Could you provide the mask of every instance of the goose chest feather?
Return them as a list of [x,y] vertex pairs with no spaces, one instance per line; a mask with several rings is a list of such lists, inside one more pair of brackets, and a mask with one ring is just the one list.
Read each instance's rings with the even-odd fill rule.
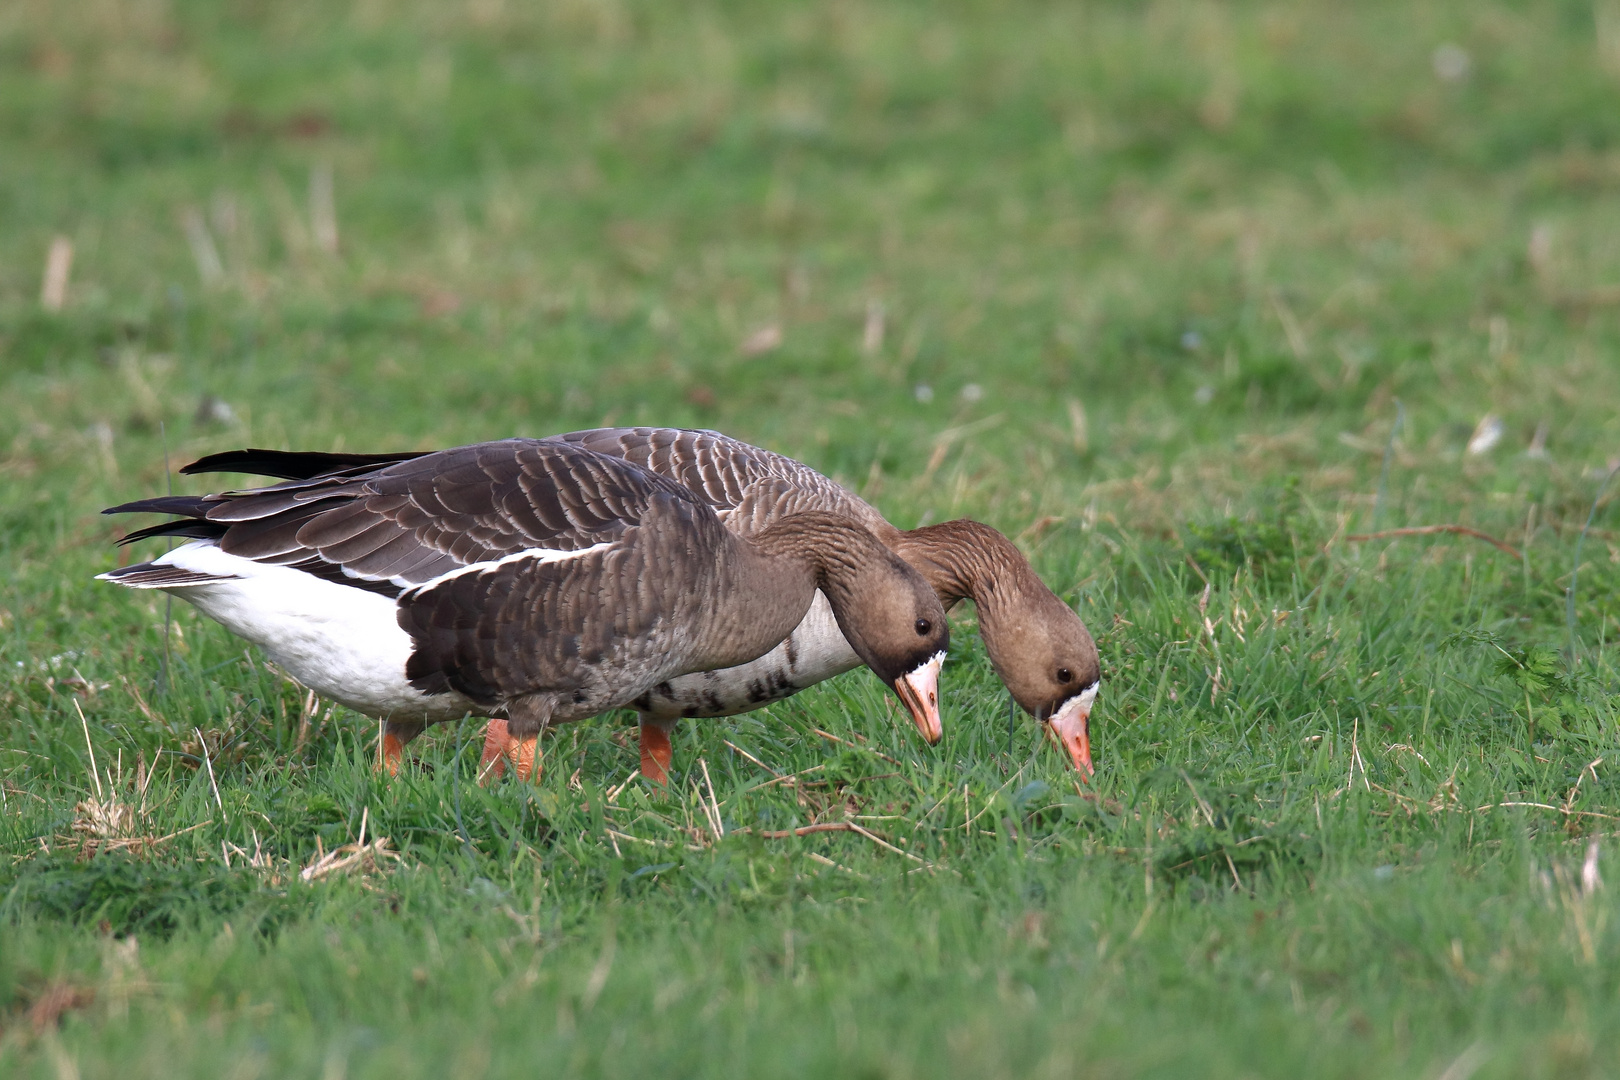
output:
[[[283,455],[250,450],[207,458],[184,471],[251,471],[289,479],[262,489],[140,500],[107,512],[165,512],[179,517],[125,537],[180,536],[192,541],[155,560],[100,575],[124,586],[170,590],[251,642],[302,683],[365,714],[387,718],[397,746],[427,723],[473,714],[507,717],[522,770],[541,728],[629,704],[670,678],[750,662],[788,637],[818,596],[825,596],[844,636],[884,680],[905,687],[935,671],[947,641],[942,607],[925,581],[863,528],[837,515],[814,511],[783,517],[749,537],[725,528],[713,507],[679,483],[622,459],[557,441],[511,439],[422,455]],[[901,698],[932,715],[917,718],[937,729],[937,692],[929,686],[922,702]]]

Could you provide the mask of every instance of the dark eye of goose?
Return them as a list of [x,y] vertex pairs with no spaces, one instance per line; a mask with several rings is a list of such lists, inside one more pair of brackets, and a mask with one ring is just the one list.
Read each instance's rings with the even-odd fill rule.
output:
[[1072,672],[1066,667],[1057,669],[1056,676],[1057,680],[1061,683],[1068,683],[1073,679]]
[[930,620],[923,618],[918,618],[915,624],[915,628],[916,632],[919,637],[927,636],[931,631],[932,627]]

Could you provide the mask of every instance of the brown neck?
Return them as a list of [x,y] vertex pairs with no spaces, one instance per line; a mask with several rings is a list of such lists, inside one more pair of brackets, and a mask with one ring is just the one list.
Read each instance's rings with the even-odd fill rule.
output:
[[892,549],[922,574],[947,608],[964,599],[973,600],[980,608],[995,607],[998,593],[1005,589],[1025,587],[1028,579],[1036,577],[1026,558],[1004,535],[987,525],[968,519],[962,519],[902,532]]
[[762,555],[793,560],[810,568],[818,588],[830,594],[862,568],[887,557],[887,549],[865,528],[839,515],[817,512],[791,514],[749,538]]
[[720,590],[704,609],[702,643],[697,653],[707,671],[749,662],[785,639],[804,617],[818,588],[825,592],[837,615],[858,606],[861,576],[878,562],[895,558],[866,530],[843,517],[819,512],[789,515],[746,539],[727,532],[733,551],[726,561]]
[[796,519],[789,519],[747,539],[725,531],[728,554],[716,563],[715,591],[706,597],[695,620],[700,628],[695,633],[694,670],[717,670],[749,662],[785,639],[804,616],[825,573],[811,538],[787,523]]

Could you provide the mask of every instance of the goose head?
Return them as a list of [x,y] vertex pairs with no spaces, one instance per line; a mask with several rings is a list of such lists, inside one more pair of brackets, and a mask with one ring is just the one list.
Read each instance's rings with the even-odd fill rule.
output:
[[910,565],[875,542],[858,564],[824,584],[841,632],[862,661],[897,692],[921,734],[930,745],[938,743],[943,734],[938,704],[938,678],[950,641],[945,611],[933,589]]
[[1100,685],[1100,658],[1094,640],[1076,613],[1036,580],[1001,591],[994,604],[979,604],[981,632],[991,663],[1019,706],[1049,727],[1069,755],[1074,767],[1088,777],[1094,772],[1089,742],[1089,719]]

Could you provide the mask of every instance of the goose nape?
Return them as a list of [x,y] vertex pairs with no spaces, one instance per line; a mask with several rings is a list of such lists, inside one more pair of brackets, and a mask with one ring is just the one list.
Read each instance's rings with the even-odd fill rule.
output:
[[170,591],[262,650],[279,668],[322,696],[387,723],[381,761],[395,772],[407,743],[429,724],[475,715],[503,719],[506,737],[487,741],[481,773],[496,776],[508,761],[521,779],[538,776],[537,739],[547,728],[633,704],[673,678],[744,665],[782,644],[820,598],[849,647],[898,694],[914,724],[932,743],[942,734],[937,678],[950,640],[943,605],[924,578],[856,521],[816,509],[788,516],[746,538],[726,529],[713,508],[682,485],[628,461],[552,440],[508,439],[417,455],[288,455],[252,450],[204,458],[183,473],[251,470],[283,478],[280,484],[244,490],[137,500],[105,512],[170,514],[174,519],[129,533],[120,543],[167,536],[189,541],[160,557],[98,575],[126,587]]

